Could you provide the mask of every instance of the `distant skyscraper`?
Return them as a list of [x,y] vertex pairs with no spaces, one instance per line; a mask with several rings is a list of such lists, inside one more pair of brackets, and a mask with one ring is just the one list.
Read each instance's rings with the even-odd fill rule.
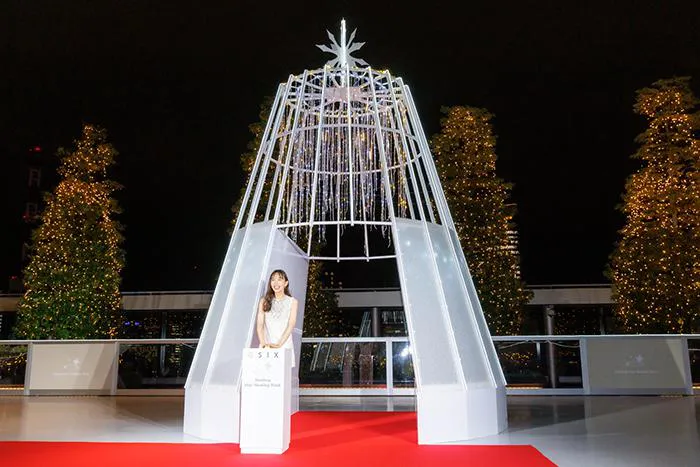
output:
[[7,258],[5,273],[8,286],[7,290],[12,293],[19,293],[23,290],[22,270],[28,258],[31,235],[32,230],[36,227],[43,204],[43,193],[48,190],[49,185],[47,182],[52,172],[49,158],[46,154],[42,146],[34,145],[10,155],[9,167],[15,175],[10,182],[12,204],[8,206],[4,221],[7,229],[6,243],[3,247]]
[[516,276],[519,280],[521,277],[520,261],[519,246],[519,236],[518,231],[513,229],[507,231],[508,244],[504,248],[511,252],[515,256],[517,260],[516,265]]

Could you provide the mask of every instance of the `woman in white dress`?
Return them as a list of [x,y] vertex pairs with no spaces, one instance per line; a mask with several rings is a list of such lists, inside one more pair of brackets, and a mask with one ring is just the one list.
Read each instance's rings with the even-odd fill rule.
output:
[[286,272],[278,269],[271,273],[266,294],[260,301],[257,313],[257,333],[261,348],[288,348],[292,350],[292,367],[295,366],[294,348],[291,335],[296,323],[298,301],[289,294],[289,282]]

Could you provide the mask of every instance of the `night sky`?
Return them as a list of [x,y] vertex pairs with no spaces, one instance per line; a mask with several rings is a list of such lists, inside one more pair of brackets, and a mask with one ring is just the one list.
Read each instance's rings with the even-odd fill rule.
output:
[[[626,178],[637,166],[628,158],[635,150],[634,137],[643,130],[643,119],[631,112],[636,90],[662,78],[691,75],[696,96],[700,93],[700,1],[497,1],[421,2],[417,8],[408,3],[328,1],[315,2],[135,0],[2,0],[0,8],[0,169],[4,191],[0,215],[3,233],[9,238],[25,202],[12,181],[26,176],[18,167],[28,147],[39,145],[51,152],[79,136],[82,121],[104,125],[120,155],[111,177],[126,187],[117,196],[125,212],[119,218],[126,226],[127,267],[124,272],[124,290],[177,290],[212,289],[228,242],[227,230],[242,180],[239,158],[250,138],[247,125],[258,119],[258,104],[291,74],[322,66],[329,57],[314,46],[327,43],[326,28],[336,34],[341,16],[367,45],[354,55],[404,78],[412,90],[427,135],[438,131],[441,105],[483,106],[495,114],[499,176],[515,184],[512,201],[517,202],[523,277],[528,284],[605,282],[602,273],[623,220],[616,210]],[[358,267],[334,267],[345,286],[386,285],[397,282],[391,272],[374,276],[375,285],[352,276]],[[0,241],[1,291],[21,249],[13,239]]]

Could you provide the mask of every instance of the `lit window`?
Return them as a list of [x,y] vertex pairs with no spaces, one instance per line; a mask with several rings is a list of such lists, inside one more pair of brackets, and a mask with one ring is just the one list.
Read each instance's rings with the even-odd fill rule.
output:
[[29,221],[34,219],[38,214],[38,203],[28,202],[26,205],[24,216],[25,220]]
[[29,168],[28,184],[29,188],[34,186],[39,187],[41,183],[41,169],[37,168]]

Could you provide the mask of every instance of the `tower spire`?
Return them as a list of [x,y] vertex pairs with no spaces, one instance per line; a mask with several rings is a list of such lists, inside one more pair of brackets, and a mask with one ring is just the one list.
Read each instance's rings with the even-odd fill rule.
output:
[[340,40],[341,38],[340,59],[340,65],[342,68],[346,68],[348,64],[347,61],[348,57],[346,35],[346,23],[343,17],[341,20],[341,35]]
[[340,44],[331,33],[327,31],[328,36],[331,42],[330,46],[317,44],[317,47],[323,51],[334,54],[336,57],[325,64],[333,68],[337,67],[344,68],[354,68],[368,66],[370,65],[362,59],[353,57],[351,54],[361,48],[364,44],[364,42],[353,43],[356,32],[356,28],[347,39],[346,24],[345,19],[341,19]]

